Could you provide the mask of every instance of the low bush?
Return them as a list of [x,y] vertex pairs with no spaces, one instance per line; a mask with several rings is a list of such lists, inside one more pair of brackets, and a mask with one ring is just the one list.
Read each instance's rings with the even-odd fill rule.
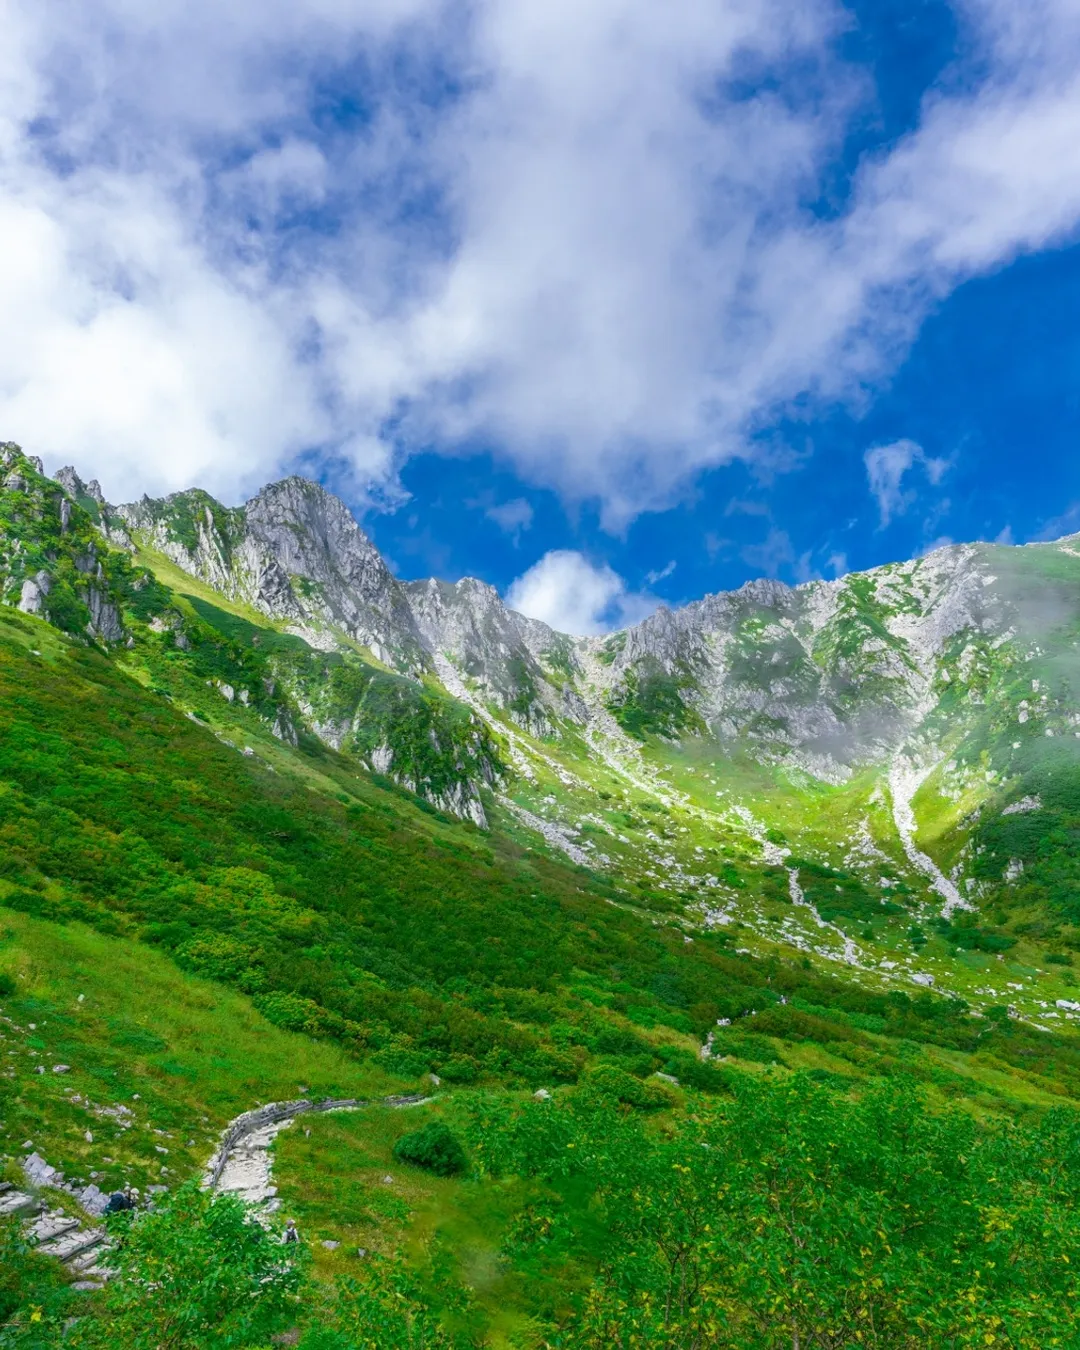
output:
[[466,1169],[467,1160],[461,1144],[447,1125],[440,1121],[432,1121],[419,1130],[408,1133],[400,1138],[394,1146],[393,1156],[400,1161],[434,1173],[440,1176],[449,1176],[461,1173]]

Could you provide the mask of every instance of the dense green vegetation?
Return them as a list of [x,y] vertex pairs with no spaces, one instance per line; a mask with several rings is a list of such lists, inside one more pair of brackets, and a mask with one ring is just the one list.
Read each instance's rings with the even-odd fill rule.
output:
[[[981,1127],[962,1111],[933,1111],[907,1081],[881,1082],[853,1098],[799,1076],[781,1079],[737,1076],[724,1099],[691,1098],[685,1111],[660,1125],[623,1108],[605,1087],[583,1087],[527,1105],[490,1092],[472,1097],[456,1108],[470,1133],[475,1178],[456,1185],[450,1209],[487,1201],[483,1220],[496,1263],[485,1290],[466,1278],[459,1250],[436,1230],[419,1267],[402,1252],[359,1259],[311,1285],[308,1246],[289,1247],[246,1217],[240,1202],[185,1186],[152,1213],[116,1216],[118,1274],[92,1308],[49,1281],[9,1229],[0,1238],[22,1284],[9,1301],[0,1346],[122,1345],[198,1350],[209,1345],[259,1347],[272,1332],[286,1332],[310,1350],[500,1344],[558,1345],[571,1350],[708,1347],[748,1350],[874,1346],[896,1349],[991,1346],[1036,1350],[1076,1344],[1080,1130],[1074,1111],[1055,1112],[1030,1125]],[[512,1339],[491,1340],[507,1300],[526,1314]]]
[[[880,1017],[889,1034],[971,1049],[985,1045],[986,1031],[955,1002],[844,987],[793,960],[762,962],[735,953],[723,932],[685,943],[677,925],[656,925],[622,905],[611,881],[517,849],[508,839],[446,824],[369,782],[325,750],[317,757],[323,791],[223,743],[91,648],[66,644],[36,620],[11,615],[0,629],[0,811],[4,904],[45,918],[77,918],[108,932],[130,934],[172,953],[182,967],[247,991],[277,1026],[333,1037],[409,1077],[430,1069],[462,1082],[483,1077],[535,1087],[575,1079],[594,1056],[641,1076],[664,1066],[682,1036],[703,1037],[719,1018],[738,1019],[756,1010],[782,1038],[810,1036],[791,997]],[[1011,1025],[994,1052],[1012,1058],[1014,1043],[1069,1065],[1073,1052]],[[826,1039],[861,1041],[860,1030],[831,1027]],[[871,1061],[890,1055],[888,1048],[866,1044]]]
[[433,1121],[417,1130],[404,1135],[395,1143],[394,1156],[397,1160],[432,1172],[440,1176],[450,1176],[465,1170],[466,1158],[460,1143],[450,1129],[442,1121]]

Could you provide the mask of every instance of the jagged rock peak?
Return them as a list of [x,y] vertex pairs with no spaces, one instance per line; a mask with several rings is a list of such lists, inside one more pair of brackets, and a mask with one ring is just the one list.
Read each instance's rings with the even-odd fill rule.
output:
[[9,468],[20,461],[24,461],[41,476],[45,475],[42,461],[39,457],[30,455],[23,451],[21,446],[12,441],[0,442],[0,468]]
[[163,553],[178,566],[234,599],[239,599],[275,619],[283,621],[317,647],[335,646],[334,629],[370,648],[378,659],[399,670],[417,674],[429,668],[430,662],[403,589],[344,503],[321,485],[295,475],[265,487],[241,508],[226,508],[198,488],[159,500],[147,499],[119,508],[119,513],[142,544]]
[[72,498],[78,501],[80,498],[92,500],[100,508],[104,508],[107,504],[98,480],[94,479],[87,482],[83,481],[73,466],[64,466],[54,476],[54,480],[59,483]]

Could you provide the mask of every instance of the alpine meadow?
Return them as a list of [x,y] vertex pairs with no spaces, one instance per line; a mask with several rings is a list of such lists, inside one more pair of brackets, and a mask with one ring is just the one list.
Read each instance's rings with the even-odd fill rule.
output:
[[3,1347],[272,1347],[339,1350],[492,1346],[606,1348],[1076,1347],[1080,1257],[1080,549],[1074,537],[1039,545],[947,545],[915,561],[794,587],[760,580],[600,637],[572,638],[513,611],[483,582],[398,581],[340,500],[301,477],[272,484],[239,509],[197,490],[115,506],[72,468],[46,478],[40,461],[7,442],[0,453],[0,1338]]

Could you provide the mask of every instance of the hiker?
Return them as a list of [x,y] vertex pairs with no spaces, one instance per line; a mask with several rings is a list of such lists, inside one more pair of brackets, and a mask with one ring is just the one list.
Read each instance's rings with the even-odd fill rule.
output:
[[108,1214],[132,1210],[136,1207],[131,1195],[130,1187],[125,1187],[124,1191],[119,1191],[112,1193],[103,1213]]
[[282,1237],[282,1244],[299,1243],[299,1237],[296,1226],[296,1220],[289,1218],[286,1223],[285,1230]]

